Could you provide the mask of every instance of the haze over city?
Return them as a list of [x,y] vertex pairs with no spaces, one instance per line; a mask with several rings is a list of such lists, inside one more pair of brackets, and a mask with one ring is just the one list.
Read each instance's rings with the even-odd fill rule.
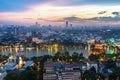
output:
[[67,21],[68,21],[75,25],[112,25],[120,25],[120,2],[117,0],[18,0],[0,0],[1,5],[0,6],[0,24],[6,24],[29,25],[33,24],[36,22],[38,22],[44,25],[48,24],[57,25],[64,25],[64,22]]

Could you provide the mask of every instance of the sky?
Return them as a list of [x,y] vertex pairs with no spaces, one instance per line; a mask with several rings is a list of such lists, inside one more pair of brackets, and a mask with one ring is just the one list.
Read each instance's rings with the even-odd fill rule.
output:
[[37,22],[44,25],[49,25],[47,24],[56,25],[65,25],[65,21],[67,21],[71,24],[76,25],[88,26],[89,25],[120,25],[120,1],[118,0],[0,0],[0,24],[11,24],[28,25],[35,24],[35,22]]

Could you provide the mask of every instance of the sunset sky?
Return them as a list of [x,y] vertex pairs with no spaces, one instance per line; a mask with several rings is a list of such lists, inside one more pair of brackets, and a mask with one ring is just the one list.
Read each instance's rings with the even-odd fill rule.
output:
[[36,23],[34,22],[38,22],[41,24],[45,25],[49,24],[56,25],[64,25],[65,23],[65,21],[69,21],[71,23],[75,25],[120,25],[120,0],[0,0],[0,24],[17,24],[22,25],[20,24],[29,25]]

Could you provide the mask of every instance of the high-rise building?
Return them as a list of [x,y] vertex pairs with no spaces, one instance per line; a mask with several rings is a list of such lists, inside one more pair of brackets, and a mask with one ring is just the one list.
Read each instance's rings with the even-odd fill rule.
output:
[[17,27],[14,27],[14,35],[18,35],[19,33],[19,27],[15,26]]
[[71,27],[74,25],[70,24],[70,28]]
[[68,27],[68,21],[66,21],[66,27]]
[[38,23],[39,22],[36,22],[36,26]]
[[35,27],[40,27],[40,25],[37,21],[35,24]]

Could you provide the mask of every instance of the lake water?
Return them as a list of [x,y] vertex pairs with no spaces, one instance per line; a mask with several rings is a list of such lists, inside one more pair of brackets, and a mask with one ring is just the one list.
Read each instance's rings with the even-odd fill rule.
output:
[[71,56],[73,52],[82,53],[83,53],[84,57],[88,57],[89,56],[88,51],[89,50],[78,47],[67,47],[63,48],[53,47],[49,47],[47,48],[28,48],[26,49],[22,48],[23,51],[19,51],[18,48],[13,48],[1,49],[0,52],[1,55],[9,55],[9,53],[12,53],[16,55],[20,54],[18,55],[23,55],[29,58],[35,56],[39,56],[50,55],[54,56],[56,52],[59,52],[57,51],[62,52],[68,51]]

